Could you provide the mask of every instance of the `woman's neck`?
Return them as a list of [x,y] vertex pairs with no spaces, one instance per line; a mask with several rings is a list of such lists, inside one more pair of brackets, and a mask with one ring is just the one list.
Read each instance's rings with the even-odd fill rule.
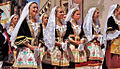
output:
[[115,17],[118,21],[118,17],[117,14],[115,14]]
[[96,25],[96,18],[94,18],[93,21],[94,25]]
[[46,30],[46,25],[48,25],[44,23],[42,25],[44,30],[45,28]]
[[61,23],[60,19],[56,18],[58,19],[56,21],[57,25],[62,26],[62,21]]
[[72,19],[72,23],[75,25],[77,25],[77,21],[73,20]]
[[17,24],[12,23],[12,24],[13,29],[16,25]]
[[32,22],[36,22],[35,18],[31,16],[29,16],[29,18]]

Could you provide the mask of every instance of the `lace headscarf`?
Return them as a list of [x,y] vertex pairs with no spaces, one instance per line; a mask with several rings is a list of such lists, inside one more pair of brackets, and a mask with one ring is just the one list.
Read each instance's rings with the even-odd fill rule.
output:
[[55,7],[54,7],[51,11],[48,21],[45,31],[44,38],[45,44],[51,52],[52,51],[53,51],[55,44],[55,30],[56,22],[56,18],[55,14],[57,6]]
[[9,19],[7,22],[6,29],[8,30],[10,26],[11,22],[12,19],[14,19],[12,18],[18,14],[13,14]]
[[[78,8],[74,8],[70,10],[69,11],[66,17],[65,22],[70,21],[72,22],[73,18],[72,19],[72,15],[75,10],[80,10]],[[82,24],[81,19],[79,19],[78,24],[79,25],[81,25]]]
[[44,12],[40,17],[40,24],[42,24],[43,20],[42,22],[43,17],[45,14]]
[[94,13],[96,9],[96,7],[94,7],[90,9],[87,14],[84,21],[83,28],[86,38],[87,36],[88,41],[91,41],[93,38],[92,30],[93,18]]

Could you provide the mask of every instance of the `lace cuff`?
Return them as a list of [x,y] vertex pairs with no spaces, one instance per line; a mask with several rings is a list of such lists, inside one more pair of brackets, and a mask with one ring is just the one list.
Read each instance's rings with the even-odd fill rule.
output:
[[67,49],[67,44],[62,42],[62,48],[65,52]]

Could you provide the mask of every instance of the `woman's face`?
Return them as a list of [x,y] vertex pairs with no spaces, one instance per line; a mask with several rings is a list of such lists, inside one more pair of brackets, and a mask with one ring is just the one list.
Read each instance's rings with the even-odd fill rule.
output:
[[62,8],[58,8],[57,11],[56,17],[60,19],[63,19],[64,15],[64,12]]
[[42,19],[42,21],[46,24],[47,24],[49,16],[46,14],[45,14]]
[[94,14],[94,19],[100,18],[99,17],[99,10],[97,8]]
[[80,18],[80,11],[76,11],[73,15],[74,16],[72,16],[74,20],[79,20]]
[[12,22],[15,26],[17,24],[19,17],[20,16],[16,15],[12,18]]
[[63,19],[65,20],[67,15],[65,13]]
[[31,4],[29,12],[30,12],[30,16],[35,17],[38,12],[38,5],[36,3],[32,3],[34,4]]

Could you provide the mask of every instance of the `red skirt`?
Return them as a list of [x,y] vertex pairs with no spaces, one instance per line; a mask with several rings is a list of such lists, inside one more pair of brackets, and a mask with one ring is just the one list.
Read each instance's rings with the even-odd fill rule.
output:
[[106,64],[108,68],[108,69],[113,68],[120,68],[120,55],[112,53],[111,52],[111,44],[110,43],[111,43],[110,41],[108,46],[107,45],[106,54]]

